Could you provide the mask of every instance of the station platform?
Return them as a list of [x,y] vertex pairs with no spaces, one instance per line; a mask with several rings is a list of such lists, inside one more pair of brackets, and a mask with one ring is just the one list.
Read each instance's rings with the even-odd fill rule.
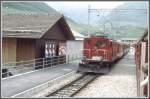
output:
[[2,79],[1,84],[1,96],[4,97],[10,97],[14,95],[29,89],[37,86],[46,82],[54,79],[58,77],[66,74],[73,71],[77,71],[78,67],[78,63],[76,62],[72,63],[62,64],[56,67],[52,68],[47,68],[36,71],[22,75],[17,76],[8,78],[6,79]]

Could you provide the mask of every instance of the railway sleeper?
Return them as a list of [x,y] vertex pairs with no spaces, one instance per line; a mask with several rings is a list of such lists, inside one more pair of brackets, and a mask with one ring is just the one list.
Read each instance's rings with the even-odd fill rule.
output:
[[68,96],[69,92],[67,91],[65,92],[59,92],[56,94],[65,95],[67,94]]
[[68,91],[75,90],[76,90],[80,87],[71,87],[73,88],[68,88],[64,90],[70,90]]
[[61,89],[51,94],[50,97],[68,97],[72,96],[79,90],[87,84],[96,77],[93,77],[93,74],[92,76],[90,75],[86,75],[85,77],[83,76],[78,79],[77,80],[73,82]]

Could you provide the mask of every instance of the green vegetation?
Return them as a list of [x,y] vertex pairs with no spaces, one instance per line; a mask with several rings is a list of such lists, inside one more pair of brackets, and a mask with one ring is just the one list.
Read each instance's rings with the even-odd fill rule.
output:
[[[102,24],[106,23],[105,22],[105,21],[109,21],[113,24],[114,28],[116,28],[117,31],[114,31],[114,34],[118,33],[118,37],[115,37],[118,38],[120,37],[125,38],[135,38],[139,39],[142,35],[144,32],[147,27],[148,29],[148,12],[146,11],[136,11],[132,12],[113,12],[106,16],[105,18],[101,19]],[[117,9],[146,9],[148,8],[146,3],[142,2],[128,2],[116,8]],[[120,28],[121,27],[123,28]]]
[[[93,27],[91,23],[89,27],[87,24],[83,24],[82,22],[76,22],[70,18],[66,17],[68,15],[64,15],[67,21],[67,22],[72,29],[84,35],[87,35],[88,33],[91,35],[103,35],[104,30],[103,26],[106,21],[110,21],[113,25],[113,27],[111,31],[107,36],[112,38],[115,39],[120,39],[121,37],[126,38],[140,38],[144,31],[147,27],[148,26],[147,19],[147,12],[137,13],[117,12],[113,12],[111,13],[105,17],[97,21],[98,23],[100,20],[101,24],[101,25],[94,26]],[[18,14],[35,13],[39,13],[37,14],[44,13],[56,13],[56,10],[50,7],[45,3],[41,2],[3,2],[2,5],[2,14]],[[144,4],[146,3],[126,3],[115,9],[147,9],[147,5]],[[77,11],[72,15],[70,15],[70,17],[74,17],[77,14],[81,15],[79,14],[83,13],[81,11]],[[84,21],[84,16],[83,19]]]
[[90,35],[95,34],[100,31],[99,28],[100,27],[96,27],[85,25],[86,24],[77,23],[71,19],[66,17],[66,19],[70,27],[80,33],[84,35],[87,35],[89,31],[89,34],[92,34]]
[[3,2],[2,5],[2,14],[16,14],[20,13],[18,14],[23,13],[21,14],[26,13],[53,13],[54,12],[55,14],[56,10],[54,10],[54,9],[50,7],[46,4],[42,2]]

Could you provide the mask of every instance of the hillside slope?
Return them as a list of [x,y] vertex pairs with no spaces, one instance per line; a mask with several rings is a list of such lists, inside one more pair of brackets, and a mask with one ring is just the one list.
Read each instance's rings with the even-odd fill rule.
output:
[[21,13],[44,13],[55,12],[56,10],[50,7],[46,4],[43,2],[3,2],[2,5],[2,13],[5,14]]
[[[48,13],[53,14],[53,12],[56,13],[56,10],[46,4],[47,3],[41,2],[3,2],[2,5],[2,14],[39,14]],[[79,24],[74,21],[70,18],[68,18],[68,17],[64,15],[69,25],[72,29],[85,35],[88,32],[84,30],[88,30],[88,27],[87,29],[86,25],[80,24],[79,22]],[[92,33],[92,30],[93,32],[95,28],[94,27],[90,29],[89,29]],[[60,14],[59,11],[58,13]]]
[[[137,12],[133,13],[125,12],[113,12],[103,18],[99,19],[97,19],[97,25],[93,25],[92,22],[89,27],[86,22],[86,24],[85,24],[81,21],[84,20],[84,22],[86,18],[83,18],[88,16],[84,15],[83,16],[83,12],[78,9],[71,11],[74,13],[68,15],[67,11],[69,11],[64,9],[63,13],[67,21],[67,22],[72,29],[84,35],[87,35],[88,31],[91,35],[103,35],[104,30],[104,24],[106,21],[110,21],[113,25],[113,27],[110,33],[109,32],[109,36],[115,39],[115,38],[122,37],[127,37],[140,38],[145,29],[147,28],[148,24],[148,16],[147,12]],[[50,6],[43,2],[14,2],[16,3],[8,2],[3,2],[2,7],[2,14],[6,14],[21,13],[25,13],[23,14],[30,13],[39,13],[37,14],[44,13],[48,13],[53,11],[55,13],[56,10],[50,7]],[[147,9],[147,5],[144,3],[143,3],[128,2],[116,8],[117,9]],[[80,17],[80,20],[77,21],[71,20],[78,16],[80,15],[84,17]],[[97,15],[93,16],[91,16],[91,20],[94,19],[96,19]],[[85,10],[84,13],[87,13]],[[67,15],[68,16],[70,17],[68,19]],[[119,36],[116,36],[117,35]]]
[[[59,10],[64,13],[64,15],[68,16],[75,20],[76,23],[81,24],[81,26],[86,27],[86,28],[83,29],[87,29],[84,31],[90,30],[88,29],[92,29],[94,30],[90,31],[91,34],[98,35],[105,30],[104,25],[107,20],[113,24],[113,28],[109,31],[112,31],[108,34],[115,37],[117,32],[118,33],[117,35],[120,35],[120,37],[124,37],[125,32],[126,33],[129,35],[125,35],[125,37],[129,37],[140,38],[140,37],[146,28],[148,28],[148,11],[146,12],[112,12],[105,14],[107,12],[92,12],[90,15],[90,24],[92,27],[87,28],[87,22],[88,10],[88,4],[87,6],[83,6],[82,9],[79,7],[74,8],[76,7],[71,8],[70,6],[69,10],[66,4],[65,6],[65,4],[60,7],[59,6],[61,5],[55,5],[57,4],[51,6],[55,8],[58,10]],[[126,2],[123,4],[115,8],[116,9],[148,9],[148,2],[140,1],[142,2],[131,1],[133,2]],[[116,37],[117,39],[118,37],[116,35]],[[95,5],[90,5],[93,6]],[[96,28],[94,29],[92,28]]]
[[[115,25],[121,26],[122,25],[130,25],[139,27],[143,27],[143,28],[148,26],[148,21],[147,23],[148,18],[147,15],[148,17],[148,12],[143,10],[135,10],[137,11],[133,10],[135,11],[123,11],[113,12],[107,15],[105,18],[101,19],[103,23],[107,20],[109,20]],[[136,2],[137,3],[133,2],[135,3],[131,2],[127,2],[129,3],[125,3],[125,4],[118,7],[115,9],[147,9],[147,5],[146,3]]]

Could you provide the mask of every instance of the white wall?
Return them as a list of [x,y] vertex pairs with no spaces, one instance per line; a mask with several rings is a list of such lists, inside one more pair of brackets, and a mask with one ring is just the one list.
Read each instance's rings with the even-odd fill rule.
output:
[[71,57],[82,57],[83,45],[83,41],[81,40],[70,40],[72,41],[67,41],[67,52],[66,50],[67,54],[67,58],[68,60],[68,55]]
[[[140,82],[144,81],[144,74],[142,70],[142,65],[146,64],[145,63],[145,59],[146,51],[145,52],[146,47],[146,43],[144,42],[142,42],[141,51],[141,67],[140,65],[141,75],[140,79],[141,81]],[[143,91],[144,93],[144,87],[139,88],[141,89],[140,94],[141,96],[145,96],[144,95]]]

